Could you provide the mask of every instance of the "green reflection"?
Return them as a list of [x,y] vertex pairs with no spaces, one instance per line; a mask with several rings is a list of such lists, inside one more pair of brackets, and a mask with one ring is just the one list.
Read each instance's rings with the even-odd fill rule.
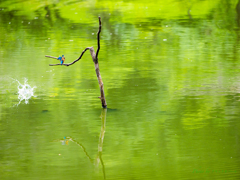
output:
[[[105,1],[1,1],[0,6],[0,129],[0,179],[103,179],[106,171],[106,179],[239,179],[239,107],[240,93],[239,82],[239,0],[212,1],[204,0],[186,1],[182,0],[164,1]],[[91,57],[86,55],[76,65],[69,67],[49,67],[50,60],[43,57],[47,55],[57,56],[64,54],[68,63],[79,57],[83,49],[90,46],[96,48],[97,16],[102,16],[101,52],[99,56],[101,75],[104,80],[105,93],[109,108],[107,134],[104,138],[104,151],[101,151],[105,127],[99,118],[99,90]],[[36,86],[34,97],[29,100],[29,104],[18,104],[17,83],[12,78],[22,83],[26,77],[31,88]],[[72,140],[63,146],[54,140],[64,136],[71,137],[85,148],[85,153]],[[100,163],[102,168],[96,168]]]

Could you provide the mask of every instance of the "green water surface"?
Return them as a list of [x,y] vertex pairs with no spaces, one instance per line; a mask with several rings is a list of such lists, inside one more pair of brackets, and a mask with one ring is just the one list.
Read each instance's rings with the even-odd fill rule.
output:
[[[157,0],[153,1],[145,0],[116,1],[108,0],[87,0],[83,1],[69,0],[65,1],[51,0],[42,1],[36,0],[1,0],[0,5],[0,180],[7,180],[67,180],[109,179],[116,180],[153,180],[158,179],[167,180],[240,179],[240,17],[240,2],[236,0]],[[98,16],[102,18],[101,48],[99,55],[99,63],[108,109],[101,109],[100,92],[93,62],[88,50],[80,61],[71,66],[49,66],[49,64],[58,63],[56,59],[46,58],[45,55],[58,56],[63,54],[66,58],[65,63],[69,63],[78,58],[82,51],[87,47],[97,48]],[[24,85],[25,78],[31,87],[36,86],[34,93],[35,97],[31,97],[28,103],[18,100],[18,81]]]

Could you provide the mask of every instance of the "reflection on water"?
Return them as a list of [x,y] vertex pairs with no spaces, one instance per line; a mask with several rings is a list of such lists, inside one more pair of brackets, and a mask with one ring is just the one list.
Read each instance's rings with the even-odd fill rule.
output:
[[65,136],[63,141],[62,139],[61,141],[63,146],[64,145],[68,145],[69,140],[68,139],[67,140]]
[[[82,144],[78,142],[72,138],[70,137],[64,137],[64,139],[59,141],[63,144],[61,145],[68,145],[69,141],[73,142],[79,146],[83,151],[87,157],[90,161],[90,162],[94,164],[94,166],[98,167],[99,165],[99,163],[101,163],[103,175],[103,178],[106,179],[105,169],[103,159],[102,160],[103,143],[105,131],[106,121],[107,109],[103,108],[101,114],[101,120],[102,122],[101,129],[99,138],[98,149],[97,155],[94,161],[93,157],[92,159],[90,156],[83,144]],[[59,155],[61,155],[60,153]]]
[[102,158],[103,146],[104,135],[105,133],[106,121],[107,109],[102,109],[101,118],[102,123],[101,126],[101,130],[99,138],[98,151],[95,162],[95,166],[97,166],[99,165],[100,162],[102,166],[102,170],[104,179],[106,179],[106,176],[104,163]]
[[[239,4],[238,0],[195,1],[173,0],[147,2],[143,0],[135,1],[61,1],[13,1],[0,1],[0,84],[0,179],[65,179],[195,179],[239,179],[239,150],[240,83]],[[50,60],[43,57],[47,54],[58,55],[64,53],[67,63],[77,58],[85,47],[96,46],[96,34],[98,30],[98,16],[102,17],[101,49],[99,56],[101,76],[104,80],[105,93],[109,108],[105,113],[99,105],[99,90],[90,54],[85,56],[72,67],[49,67]],[[6,77],[11,77],[20,81],[26,77],[30,87],[26,89],[27,94],[39,96],[27,104],[22,103],[13,107],[18,101],[16,93],[17,83]],[[33,91],[32,85],[38,86]],[[105,129],[107,112],[107,119],[107,128]]]

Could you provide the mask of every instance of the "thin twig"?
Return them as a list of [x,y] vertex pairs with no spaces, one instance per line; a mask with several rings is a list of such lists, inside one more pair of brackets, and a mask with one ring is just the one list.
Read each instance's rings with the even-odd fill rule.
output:
[[56,57],[45,55],[45,57],[54,58],[54,59],[58,59],[58,57]]
[[100,39],[101,25],[101,17],[99,17],[99,30],[97,34],[98,46],[96,53],[96,62],[98,62],[98,55],[100,48]]
[[[80,60],[83,55],[89,48],[88,46],[86,49],[85,47],[85,49],[81,54],[78,59],[74,60],[72,63],[66,64],[49,64],[49,66],[53,66],[62,65],[69,66],[75,63]],[[56,57],[48,56],[44,56],[47,57],[57,59]]]

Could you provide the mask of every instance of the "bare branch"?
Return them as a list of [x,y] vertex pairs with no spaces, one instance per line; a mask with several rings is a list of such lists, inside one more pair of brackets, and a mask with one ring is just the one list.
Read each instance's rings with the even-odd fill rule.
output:
[[[100,40],[101,24],[101,17],[99,17],[99,30],[97,34],[98,48],[96,52],[95,58],[94,59],[94,63],[98,63],[98,56],[100,49]],[[79,58],[73,61],[72,63],[64,64],[58,63],[60,64],[49,64],[49,66],[56,66],[61,65],[68,66],[72,65],[81,59],[81,58],[86,51],[87,50],[93,48],[91,47],[87,47],[82,53]],[[53,58],[55,59],[59,59],[56,57],[45,55],[45,57]],[[91,53],[92,55],[92,52]]]
[[[93,47],[89,47],[85,48],[85,49],[81,54],[78,59],[74,60],[72,63],[66,64],[60,64],[62,63],[56,64],[49,64],[49,66],[54,66],[61,65],[68,66],[72,65],[81,59],[84,53],[88,50],[89,50],[92,57],[93,62],[94,62],[96,74],[97,76],[100,89],[101,97],[99,97],[102,103],[102,107],[105,108],[107,108],[107,105],[104,92],[103,83],[100,73],[98,61],[98,56],[100,49],[100,36],[102,24],[101,23],[101,17],[97,17],[99,18],[99,29],[97,35],[98,47],[95,55]],[[58,59],[57,57],[47,56],[47,55],[44,57],[55,58],[53,59]]]
[[[69,66],[75,63],[80,60],[84,53],[89,49],[91,48],[88,47],[86,48],[85,49],[81,54],[78,59],[74,60],[72,63],[64,64],[49,64],[49,66],[53,66],[62,65]],[[58,58],[50,56],[46,56],[44,57],[56,58],[56,59]]]
[[101,17],[99,17],[99,30],[97,34],[98,46],[96,53],[96,62],[98,62],[98,55],[100,48],[100,39],[101,25]]
[[58,57],[56,57],[45,55],[45,57],[54,58],[54,59],[58,59]]

